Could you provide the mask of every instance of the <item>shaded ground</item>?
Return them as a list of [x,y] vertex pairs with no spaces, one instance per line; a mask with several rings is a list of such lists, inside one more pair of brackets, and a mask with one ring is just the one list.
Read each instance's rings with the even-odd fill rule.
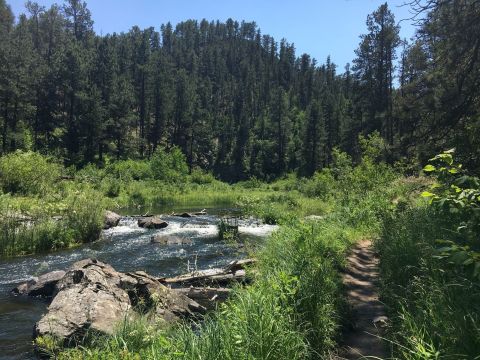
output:
[[388,356],[385,345],[379,336],[381,336],[382,327],[386,321],[383,304],[378,299],[378,291],[377,287],[378,273],[378,260],[372,248],[372,244],[370,240],[362,240],[353,249],[351,253],[348,257],[348,266],[343,278],[349,303],[352,311],[352,327],[344,333],[343,347],[336,359],[351,359],[378,358],[383,359]]

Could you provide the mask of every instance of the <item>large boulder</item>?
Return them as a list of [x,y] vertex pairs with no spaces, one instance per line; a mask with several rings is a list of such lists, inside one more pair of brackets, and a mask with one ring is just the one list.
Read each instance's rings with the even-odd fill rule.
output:
[[54,293],[56,284],[64,277],[66,271],[53,271],[34,278],[27,282],[21,284],[12,290],[13,294],[22,295],[34,296],[51,297]]
[[153,243],[165,245],[190,245],[193,243],[191,239],[186,238],[173,235],[168,235],[158,234],[151,237],[151,242]]
[[119,223],[121,219],[121,216],[111,211],[107,211],[105,212],[104,221],[104,229],[108,229],[114,227],[116,227]]
[[116,324],[122,321],[128,315],[137,312],[151,312],[167,321],[173,321],[181,317],[190,316],[198,312],[204,312],[204,308],[185,296],[177,293],[161,284],[158,280],[144,273],[132,273],[126,274],[116,271],[112,266],[93,259],[87,259],[75,263],[57,284],[55,289],[54,297],[46,313],[35,326],[35,336],[41,336],[50,335],[57,339],[63,340],[65,344],[75,344],[82,340],[87,330],[92,333],[111,334],[115,329]]
[[160,229],[164,228],[168,226],[168,223],[158,216],[154,217],[147,217],[138,219],[138,226],[143,228],[152,229]]
[[[123,277],[110,266],[95,260],[89,259],[75,263],[56,286],[56,294],[48,309],[48,313],[42,317],[35,327],[35,336],[42,336],[49,335],[59,339],[63,339],[66,343],[78,341],[84,336],[87,330],[108,334],[113,332],[115,324],[123,318],[131,307],[130,299],[127,292],[120,287]],[[131,279],[133,285],[135,281]]]

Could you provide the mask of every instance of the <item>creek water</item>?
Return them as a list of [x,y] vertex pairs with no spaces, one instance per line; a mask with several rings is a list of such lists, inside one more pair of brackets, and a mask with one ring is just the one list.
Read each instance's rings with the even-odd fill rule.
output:
[[[46,300],[12,295],[11,290],[18,284],[49,271],[67,269],[71,264],[84,258],[93,257],[112,265],[115,269],[123,272],[142,270],[154,276],[172,276],[187,272],[189,270],[220,267],[235,259],[243,256],[242,248],[219,240],[217,226],[220,216],[235,214],[233,209],[210,208],[207,215],[190,218],[183,218],[172,216],[162,216],[170,224],[167,228],[159,230],[149,230],[138,227],[135,217],[124,216],[117,227],[103,231],[101,239],[94,243],[84,245],[78,248],[40,255],[0,260],[0,359],[10,360],[35,359],[32,343],[33,326],[46,311],[48,304]],[[254,219],[239,219],[240,240],[257,241],[269,235],[276,227],[261,224]],[[191,245],[163,245],[150,243],[151,236],[157,234],[165,234],[181,236],[193,240]],[[200,210],[185,208],[155,209],[156,213],[170,213],[174,211]],[[131,209],[123,214],[133,214]]]

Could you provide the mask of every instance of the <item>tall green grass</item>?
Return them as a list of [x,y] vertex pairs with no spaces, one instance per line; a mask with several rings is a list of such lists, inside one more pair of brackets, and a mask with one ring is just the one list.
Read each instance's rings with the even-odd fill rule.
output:
[[[103,225],[103,219],[104,209],[102,199],[95,191],[84,190],[79,192],[65,193],[65,198],[54,205],[43,201],[43,208],[31,207],[29,212],[23,212],[15,198],[3,197],[0,201],[0,256],[12,256],[33,254],[71,247],[79,244],[93,241],[98,239]],[[38,205],[42,205],[41,201]]]
[[398,213],[386,219],[382,239],[377,243],[381,261],[382,297],[387,304],[392,323],[389,335],[394,356],[404,359],[480,359],[480,284],[465,274],[436,256],[437,240],[454,240],[458,235],[451,217],[445,216],[424,204]]

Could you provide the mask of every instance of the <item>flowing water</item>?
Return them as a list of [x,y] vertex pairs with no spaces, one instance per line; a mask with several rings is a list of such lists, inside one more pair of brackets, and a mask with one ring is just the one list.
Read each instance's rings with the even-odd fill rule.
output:
[[[192,218],[182,218],[171,216],[162,216],[170,224],[167,228],[159,230],[150,230],[138,228],[136,218],[125,216],[117,227],[104,231],[100,241],[71,250],[66,250],[48,254],[2,260],[0,260],[0,359],[16,360],[21,359],[34,359],[32,344],[33,326],[45,312],[48,304],[45,300],[11,295],[11,291],[17,284],[49,271],[65,269],[74,262],[89,257],[93,257],[110,264],[117,270],[124,272],[142,270],[155,276],[172,276],[187,272],[189,270],[220,267],[243,255],[240,247],[218,240],[217,225],[220,215],[232,214],[233,210],[225,209],[207,209],[209,214]],[[239,220],[240,239],[259,240],[272,232],[276,227],[259,224],[255,219]],[[192,240],[192,245],[163,245],[151,243],[150,238],[156,233],[182,236]],[[174,209],[179,212],[193,209]]]

